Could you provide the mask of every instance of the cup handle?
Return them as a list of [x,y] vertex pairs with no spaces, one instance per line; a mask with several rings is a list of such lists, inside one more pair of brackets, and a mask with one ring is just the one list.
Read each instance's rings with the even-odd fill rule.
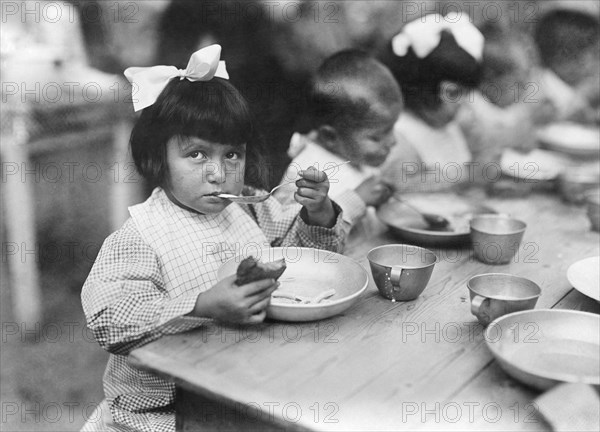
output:
[[394,266],[391,267],[390,276],[390,280],[393,287],[396,288],[400,287],[400,283],[403,270],[404,269],[402,267]]
[[480,309],[484,302],[489,299],[486,298],[478,295],[475,295],[471,301],[471,311],[473,315],[478,316],[480,315]]

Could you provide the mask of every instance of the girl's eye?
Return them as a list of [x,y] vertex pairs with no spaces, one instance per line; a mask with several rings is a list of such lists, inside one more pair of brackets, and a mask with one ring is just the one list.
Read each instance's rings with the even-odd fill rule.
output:
[[205,157],[204,154],[199,151],[192,151],[188,156],[192,158],[197,160],[202,159]]
[[233,160],[236,160],[240,158],[240,154],[236,152],[230,152],[226,154],[226,158]]

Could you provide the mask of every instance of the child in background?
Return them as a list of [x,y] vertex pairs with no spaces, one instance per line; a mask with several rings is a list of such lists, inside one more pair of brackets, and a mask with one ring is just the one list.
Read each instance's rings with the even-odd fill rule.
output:
[[543,95],[551,99],[558,113],[557,120],[567,120],[591,124],[600,124],[600,81],[599,20],[598,15],[600,8],[597,2],[562,1],[550,4],[545,8],[553,8],[541,17],[536,27],[534,39],[539,51],[541,61],[545,69],[541,72],[538,81]]
[[[253,195],[265,192],[244,185],[252,167],[260,166],[256,132],[245,100],[227,80],[224,62],[219,62],[220,46],[214,45],[195,52],[185,71],[167,66],[127,69],[126,76],[137,88],[135,109],[144,109],[132,133],[131,146],[134,161],[141,174],[157,186],[148,201],[130,208],[131,217],[122,228],[107,238],[83,287],[82,302],[88,325],[100,345],[111,353],[104,378],[104,389],[114,425],[118,430],[155,431],[175,431],[174,385],[155,376],[131,367],[126,360],[129,352],[164,335],[186,331],[214,320],[235,323],[258,323],[264,320],[271,293],[278,287],[271,278],[236,287],[233,276],[218,282],[216,273],[221,264],[245,247],[264,248],[273,243],[341,251],[345,233],[340,210],[328,197],[328,180],[325,174],[313,168],[300,172],[295,197],[297,202],[286,210],[273,198],[256,205],[240,205],[214,195],[220,193]],[[89,424],[83,430],[93,430]]]
[[449,190],[469,182],[473,175],[471,151],[458,123],[455,119],[463,101],[469,98],[468,92],[476,87],[480,79],[484,38],[477,28],[470,23],[467,15],[452,13],[445,17],[438,14],[430,14],[407,24],[401,32],[393,38],[386,54],[386,63],[400,84],[406,108],[395,125],[396,144],[382,170],[386,179],[397,190],[405,192],[425,192]]
[[482,67],[482,78],[478,89],[469,95],[469,103],[463,103],[456,118],[464,134],[475,161],[481,166],[490,163],[499,163],[503,153],[508,148],[527,154],[537,147],[536,132],[538,127],[551,121],[557,113],[550,101],[538,93],[538,88],[531,74],[534,68],[535,49],[529,39],[505,33],[486,37],[486,45],[484,49]]
[[[307,103],[308,131],[307,135],[294,134],[288,153],[292,160],[281,182],[293,180],[298,174],[298,170],[315,164],[320,170],[348,160],[352,162],[330,171],[330,194],[344,211],[344,218],[354,227],[360,226],[364,229],[370,229],[370,223],[378,223],[373,214],[365,219],[368,207],[377,207],[389,199],[393,191],[380,180],[378,167],[384,162],[395,142],[393,126],[402,108],[402,100],[399,88],[389,70],[376,59],[361,51],[347,50],[335,54],[325,60],[312,78]],[[289,188],[283,187],[276,192],[276,197],[283,202],[289,201],[292,195]]]

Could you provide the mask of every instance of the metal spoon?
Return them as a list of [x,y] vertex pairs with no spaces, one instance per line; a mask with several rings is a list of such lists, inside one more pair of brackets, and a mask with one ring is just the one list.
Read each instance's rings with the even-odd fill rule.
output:
[[[251,204],[262,202],[266,200],[278,189],[284,186],[295,183],[298,180],[295,180],[286,182],[274,187],[271,191],[267,193],[262,195],[250,196],[238,196],[230,194],[223,193],[214,195],[220,198],[227,199],[233,202]],[[350,163],[350,161],[346,161],[341,163],[324,168],[322,171],[325,172],[343,165]]]
[[407,202],[403,199],[396,193],[394,193],[393,198],[402,203],[416,212],[419,213],[424,220],[429,226],[432,230],[443,231],[448,230],[450,223],[446,218],[440,215],[431,213],[427,213],[423,212],[417,208]]

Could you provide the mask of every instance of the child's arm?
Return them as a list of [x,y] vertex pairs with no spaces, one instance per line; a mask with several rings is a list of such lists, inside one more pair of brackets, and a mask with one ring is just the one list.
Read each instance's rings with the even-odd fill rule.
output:
[[295,202],[289,205],[282,205],[276,198],[270,198],[266,201],[256,205],[248,206],[248,211],[255,219],[265,234],[272,246],[295,246],[322,249],[338,252],[342,252],[346,237],[351,227],[350,223],[342,218],[342,210],[336,203],[327,198],[328,202],[332,205],[334,216],[333,226],[327,227],[311,224],[309,218],[308,209]]
[[392,188],[383,182],[380,177],[373,176],[373,177],[368,178],[359,185],[355,190],[356,194],[362,199],[366,206],[378,207],[388,201],[392,194]]
[[107,238],[85,283],[82,292],[82,302],[88,325],[100,345],[110,352],[117,354],[127,354],[133,349],[157,339],[163,335],[182,332],[202,325],[208,320],[183,316],[194,310],[199,292],[192,292],[173,298],[165,290],[156,254],[141,238],[131,219],[118,231]]
[[332,202],[328,196],[329,186],[329,182],[327,176],[324,172],[318,170],[313,167],[309,167],[308,169],[298,173],[303,177],[296,182],[297,189],[294,196],[296,201],[303,206],[304,214],[301,214],[309,225],[313,225],[328,228],[334,227],[338,215],[335,210]]

